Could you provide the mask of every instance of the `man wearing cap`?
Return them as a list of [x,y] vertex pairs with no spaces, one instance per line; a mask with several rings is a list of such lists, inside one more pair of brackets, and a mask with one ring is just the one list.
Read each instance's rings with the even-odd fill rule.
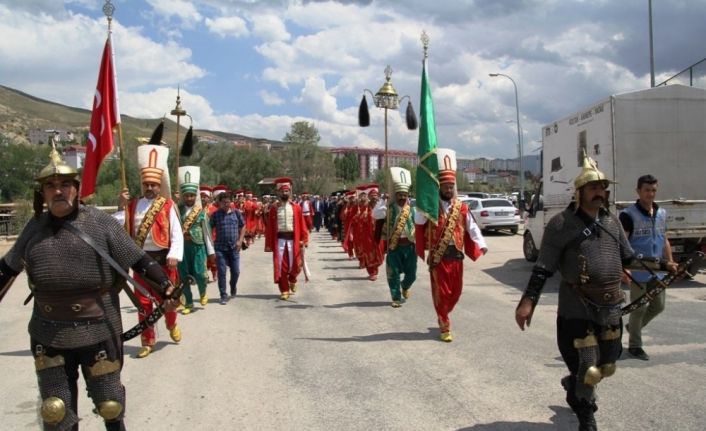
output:
[[264,214],[265,214],[264,209],[265,211],[264,195],[262,200],[260,200],[256,197],[252,197],[255,204],[255,215],[256,223],[255,232],[258,239],[265,233]]
[[[211,238],[211,231],[208,219],[207,210],[197,202],[197,196],[199,192],[200,167],[196,166],[179,166],[179,177],[181,197],[181,202],[179,206],[179,212],[182,222],[181,226],[184,237],[184,257],[178,266],[180,278],[185,280],[189,275],[195,278],[199,292],[201,305],[205,307],[208,303],[206,265],[208,260],[215,261],[215,253]],[[185,302],[182,314],[190,314],[193,308],[193,297],[190,285],[187,285],[183,291]]]
[[[390,174],[395,192],[394,201],[383,201],[373,209],[373,216],[376,221],[376,240],[382,238],[386,253],[386,268],[387,280],[392,299],[392,307],[397,308],[401,306],[403,299],[409,298],[410,294],[409,290],[416,279],[417,261],[414,244],[415,234],[414,219],[416,210],[409,203],[409,190],[411,186],[411,174],[408,170],[398,167],[390,167]],[[405,278],[400,280],[403,273]]]
[[213,189],[209,186],[202,183],[199,187],[199,193],[201,200],[202,207],[205,209],[209,208],[212,202],[212,193]]
[[300,205],[302,209],[303,216],[305,221],[307,230],[311,232],[313,228],[313,212],[312,203],[308,192],[301,192],[301,200]]
[[[121,380],[123,357],[122,326],[118,286],[124,281],[107,261],[101,258],[96,249],[100,249],[124,270],[130,268],[156,285],[156,294],[173,309],[179,300],[170,298],[174,288],[163,270],[139,248],[115,219],[96,208],[79,204],[79,181],[76,170],[64,163],[53,148],[50,163],[37,175],[38,188],[35,192],[35,215],[27,224],[8,253],[0,261],[0,301],[16,277],[24,268],[31,283],[34,302],[32,315],[29,323],[30,349],[34,359],[41,401],[40,412],[45,430],[64,430],[78,428],[77,404],[79,367],[83,373],[86,387],[98,414],[104,419],[106,430],[124,430],[126,392]],[[48,211],[43,212],[43,204],[47,205]]]
[[438,148],[437,153],[439,168],[439,203],[438,224],[434,225],[418,210],[415,215],[415,222],[417,226],[415,230],[417,254],[424,259],[424,250],[429,250],[427,262],[429,266],[433,302],[437,314],[441,341],[452,342],[451,324],[449,316],[459,299],[462,292],[463,282],[463,265],[464,253],[473,260],[487,252],[487,245],[467,206],[456,198],[456,158],[454,150]]
[[[130,199],[129,190],[125,188],[120,196],[118,210],[113,216],[124,224],[128,233],[142,249],[162,266],[172,282],[176,284],[178,273],[177,265],[183,256],[183,236],[176,206],[170,197],[162,195],[162,189],[168,194],[170,190],[167,166],[169,148],[161,145],[142,145],[137,148],[138,154],[138,163],[141,168],[142,197]],[[136,274],[135,279],[141,283],[150,296],[145,296],[139,289],[135,293],[143,307],[137,312],[140,323],[153,312],[154,305],[151,297],[157,297],[150,286],[141,279],[140,275]],[[156,340],[154,328],[149,327],[141,333],[142,348],[137,355],[138,359],[146,357],[153,351]],[[177,311],[167,311],[165,315],[165,322],[171,338],[176,344],[182,340],[181,330],[177,324]]]
[[295,293],[297,289],[297,277],[304,265],[303,247],[308,246],[309,233],[304,220],[301,207],[297,204],[290,201],[292,189],[291,178],[278,178],[275,183],[279,196],[279,201],[271,206],[267,218],[265,242],[265,251],[273,253],[274,281],[279,287],[281,300],[287,300],[291,293]]
[[379,196],[377,185],[373,184],[365,185],[359,187],[359,202],[357,212],[353,218],[351,225],[354,246],[361,268],[365,268],[368,274],[368,279],[374,282],[377,278],[379,267],[382,263],[382,255],[378,240],[375,239],[375,224],[372,214],[372,207],[377,200],[377,196]]
[[621,310],[624,295],[620,287],[623,267],[630,263],[633,251],[618,219],[607,211],[609,181],[592,160],[584,154],[583,169],[574,181],[575,194],[574,199],[565,210],[551,218],[545,228],[538,258],[527,286],[516,309],[516,322],[522,330],[530,324],[534,311],[547,278],[557,271],[561,274],[557,319],[557,345],[570,374],[560,381],[566,392],[566,401],[579,419],[579,430],[597,430],[594,413],[597,409],[595,394],[596,385],[604,378],[613,375],[622,349]]
[[253,200],[253,196],[251,191],[248,190],[244,192],[244,199],[242,203],[241,210],[244,216],[246,224],[245,227],[245,241],[248,247],[253,243],[256,235],[257,225],[257,203]]

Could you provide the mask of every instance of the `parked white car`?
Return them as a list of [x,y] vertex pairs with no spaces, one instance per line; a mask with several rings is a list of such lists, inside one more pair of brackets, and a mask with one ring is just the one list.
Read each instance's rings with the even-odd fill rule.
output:
[[507,199],[481,199],[477,198],[461,197],[461,201],[467,204],[478,225],[483,232],[494,230],[508,230],[511,234],[516,234],[519,228],[520,218],[519,210]]

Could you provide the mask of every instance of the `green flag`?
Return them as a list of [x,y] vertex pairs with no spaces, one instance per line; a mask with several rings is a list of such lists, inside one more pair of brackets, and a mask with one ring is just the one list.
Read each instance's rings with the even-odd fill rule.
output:
[[418,155],[419,163],[416,173],[416,210],[422,213],[436,225],[438,217],[439,197],[438,166],[436,151],[438,146],[436,133],[433,104],[426,68],[426,58],[423,62],[422,84],[421,85],[420,128],[418,146]]

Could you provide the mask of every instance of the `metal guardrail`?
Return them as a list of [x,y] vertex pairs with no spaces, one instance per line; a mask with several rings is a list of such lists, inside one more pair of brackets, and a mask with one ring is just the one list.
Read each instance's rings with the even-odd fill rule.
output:
[[706,88],[706,58],[683,70],[661,83],[655,86],[664,86],[674,84],[679,84],[696,87]]
[[[8,238],[12,236],[12,234],[17,234],[20,232],[15,232],[11,233],[10,231],[13,225],[14,220],[17,215],[16,204],[14,203],[4,203],[0,205],[0,237]],[[111,206],[97,206],[95,207],[110,214],[111,214],[117,211],[117,205]]]

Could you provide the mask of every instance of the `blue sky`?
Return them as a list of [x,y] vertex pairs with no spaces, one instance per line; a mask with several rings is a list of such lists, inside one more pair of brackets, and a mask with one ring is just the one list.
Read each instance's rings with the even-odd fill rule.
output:
[[[392,81],[401,95],[410,95],[418,114],[422,51],[419,39],[423,29],[431,36],[429,68],[440,146],[454,148],[462,157],[515,157],[517,146],[514,89],[509,79],[487,77],[491,71],[511,75],[518,86],[520,110],[526,154],[537,148],[542,126],[609,95],[649,87],[647,0],[486,0],[329,1],[247,0],[112,0],[115,7],[113,35],[122,113],[142,118],[156,118],[173,109],[177,86],[181,86],[183,107],[193,116],[195,128],[221,130],[256,137],[281,139],[294,121],[312,121],[322,134],[322,145],[383,147],[383,112],[371,108],[371,128],[357,127],[357,108],[364,88],[376,91],[384,81],[385,65],[393,67]],[[107,26],[100,0],[0,0],[0,83],[52,101],[90,109]],[[653,10],[657,83],[706,57],[705,0],[653,0]],[[403,111],[390,114],[390,148],[416,151],[417,133],[405,130]]]

